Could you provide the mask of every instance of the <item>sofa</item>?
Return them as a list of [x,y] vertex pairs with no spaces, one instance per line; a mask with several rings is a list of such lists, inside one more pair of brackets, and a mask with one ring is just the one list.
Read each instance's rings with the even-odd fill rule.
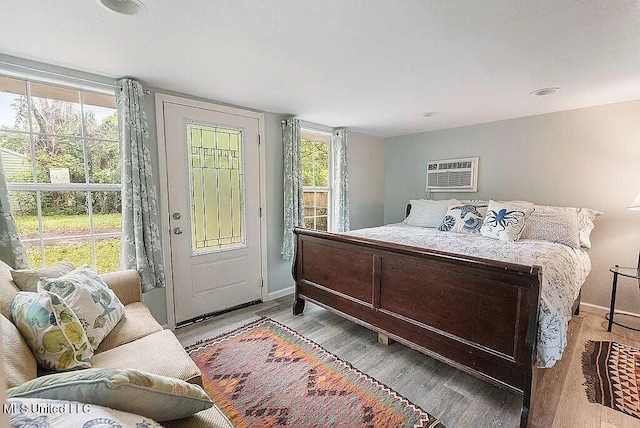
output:
[[[125,307],[125,314],[116,326],[99,345],[90,361],[92,367],[103,368],[136,369],[179,379],[202,386],[202,377],[199,369],[183,348],[171,330],[166,330],[154,319],[149,310],[141,301],[141,287],[139,275],[135,270],[127,270],[100,275]],[[0,305],[4,366],[7,388],[12,388],[39,376],[45,376],[51,373],[38,368],[34,357],[15,326],[11,321],[11,305],[19,290],[12,280],[9,266],[0,261]],[[167,427],[231,427],[232,425],[218,407],[214,406],[188,418],[161,423]]]

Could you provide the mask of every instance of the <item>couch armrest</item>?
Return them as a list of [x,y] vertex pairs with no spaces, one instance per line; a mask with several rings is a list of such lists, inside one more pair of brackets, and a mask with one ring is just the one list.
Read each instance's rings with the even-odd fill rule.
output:
[[140,277],[137,271],[133,269],[120,271],[103,274],[100,276],[114,292],[120,301],[125,305],[132,303],[141,301],[141,282]]

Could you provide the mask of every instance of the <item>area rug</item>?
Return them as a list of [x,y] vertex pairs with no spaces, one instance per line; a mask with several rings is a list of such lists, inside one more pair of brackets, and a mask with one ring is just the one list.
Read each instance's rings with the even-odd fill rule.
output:
[[593,403],[597,403],[614,409],[634,417],[640,419],[640,398],[638,392],[638,386],[640,375],[640,350],[635,348],[614,342],[604,341],[586,341],[582,359],[583,374],[586,380],[584,384],[588,400]]
[[442,424],[435,418],[392,390],[287,327],[269,319],[264,318],[221,336],[207,340],[187,348],[190,355],[202,372],[204,389],[235,425],[239,427],[418,427],[443,428]]

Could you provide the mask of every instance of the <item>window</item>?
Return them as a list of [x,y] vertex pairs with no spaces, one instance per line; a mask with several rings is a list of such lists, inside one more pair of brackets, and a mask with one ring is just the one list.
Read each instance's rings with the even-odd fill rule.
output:
[[331,144],[331,134],[319,131],[307,129],[301,129],[301,142],[302,164],[304,207],[304,224],[306,228],[325,231],[330,230],[331,182],[330,172]]
[[121,225],[121,163],[115,95],[0,76],[0,153],[8,183],[8,188],[16,225],[32,267],[46,266],[65,259],[77,266],[87,264],[102,272],[117,270],[119,260]]

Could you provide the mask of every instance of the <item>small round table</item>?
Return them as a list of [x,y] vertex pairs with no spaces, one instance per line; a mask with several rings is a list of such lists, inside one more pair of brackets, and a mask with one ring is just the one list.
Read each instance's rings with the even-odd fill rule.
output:
[[[608,319],[608,332],[611,332],[613,324],[636,331],[640,331],[639,329],[624,325],[614,321],[614,316],[617,288],[618,275],[638,280],[638,284],[640,288],[640,267],[621,267],[616,265],[609,271],[613,273],[613,276],[610,310],[608,314],[605,314],[605,318]],[[640,319],[640,316],[630,315],[624,314],[627,316],[634,316]]]

